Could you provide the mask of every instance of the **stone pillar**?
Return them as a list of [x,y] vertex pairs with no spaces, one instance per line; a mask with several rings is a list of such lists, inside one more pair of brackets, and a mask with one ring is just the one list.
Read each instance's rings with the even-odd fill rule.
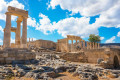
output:
[[85,41],[83,41],[83,48],[85,48]]
[[17,20],[16,23],[17,21],[17,26],[15,38],[15,42],[16,48],[20,48],[21,41],[20,37],[21,39],[21,21]]
[[95,45],[96,50],[98,47],[97,48],[98,44],[99,43],[95,43],[96,47]]
[[71,48],[71,52],[73,52],[73,40],[70,41],[72,41]]
[[69,48],[68,39],[66,39],[66,42],[67,52],[69,52]]
[[100,47],[100,43],[98,43],[98,50]]
[[81,41],[80,44],[81,44],[81,48],[83,48],[83,41]]
[[29,37],[29,41],[30,43],[30,39]]
[[33,37],[32,40],[33,42]]
[[92,41],[93,48],[94,50],[95,46],[94,41],[93,43]]
[[22,35],[22,48],[27,48],[27,17],[23,17],[23,22]]
[[89,45],[90,44],[89,46],[91,50],[92,48],[92,43],[90,41]]
[[4,35],[3,48],[10,48],[11,35],[11,14],[8,12],[6,12],[6,25],[4,31]]

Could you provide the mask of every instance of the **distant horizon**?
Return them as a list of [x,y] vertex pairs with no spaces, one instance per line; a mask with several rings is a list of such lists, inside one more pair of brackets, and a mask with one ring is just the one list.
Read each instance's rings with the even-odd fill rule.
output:
[[[0,45],[3,45],[3,38],[4,34],[3,29],[5,28],[6,20],[5,12],[7,12],[7,7],[10,6],[14,7],[28,11],[29,17],[27,20],[27,38],[34,38],[34,40],[42,39],[43,40],[49,40],[55,42],[57,42],[58,39],[62,39],[66,37],[66,35],[71,35],[80,36],[83,40],[88,41],[89,35],[92,34],[99,35],[101,38],[101,43],[120,43],[120,4],[119,6],[120,0],[110,1],[97,0],[93,1],[84,0],[86,1],[80,0],[76,0],[78,1],[72,0],[66,0],[68,1],[62,0],[18,0],[1,0],[0,7]],[[17,26],[16,21],[17,17],[16,16],[12,16],[11,21],[12,25],[11,23],[12,28]],[[15,33],[12,32],[11,35],[11,43],[15,42]]]

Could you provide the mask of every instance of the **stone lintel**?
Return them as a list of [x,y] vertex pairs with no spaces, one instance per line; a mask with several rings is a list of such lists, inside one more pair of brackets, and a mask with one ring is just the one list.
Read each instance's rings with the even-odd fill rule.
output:
[[24,16],[28,17],[28,11],[27,11],[20,9],[14,7],[8,6],[8,11],[12,13],[12,15],[19,16]]

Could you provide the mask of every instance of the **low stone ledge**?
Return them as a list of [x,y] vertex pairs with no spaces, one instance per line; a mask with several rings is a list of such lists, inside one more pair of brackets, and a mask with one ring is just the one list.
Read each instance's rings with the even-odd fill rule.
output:
[[21,48],[20,50],[18,49],[11,49],[13,50],[10,49],[8,50],[0,51],[0,64],[11,64],[13,60],[14,61],[19,60],[17,61],[21,60],[25,61],[26,60],[36,59],[36,54],[27,50],[26,49],[21,51]]

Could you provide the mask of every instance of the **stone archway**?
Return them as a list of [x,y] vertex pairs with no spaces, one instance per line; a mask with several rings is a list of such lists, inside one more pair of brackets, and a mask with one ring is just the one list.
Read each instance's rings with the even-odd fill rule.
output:
[[114,59],[114,63],[113,64],[114,68],[119,68],[119,61],[117,56],[115,54]]

